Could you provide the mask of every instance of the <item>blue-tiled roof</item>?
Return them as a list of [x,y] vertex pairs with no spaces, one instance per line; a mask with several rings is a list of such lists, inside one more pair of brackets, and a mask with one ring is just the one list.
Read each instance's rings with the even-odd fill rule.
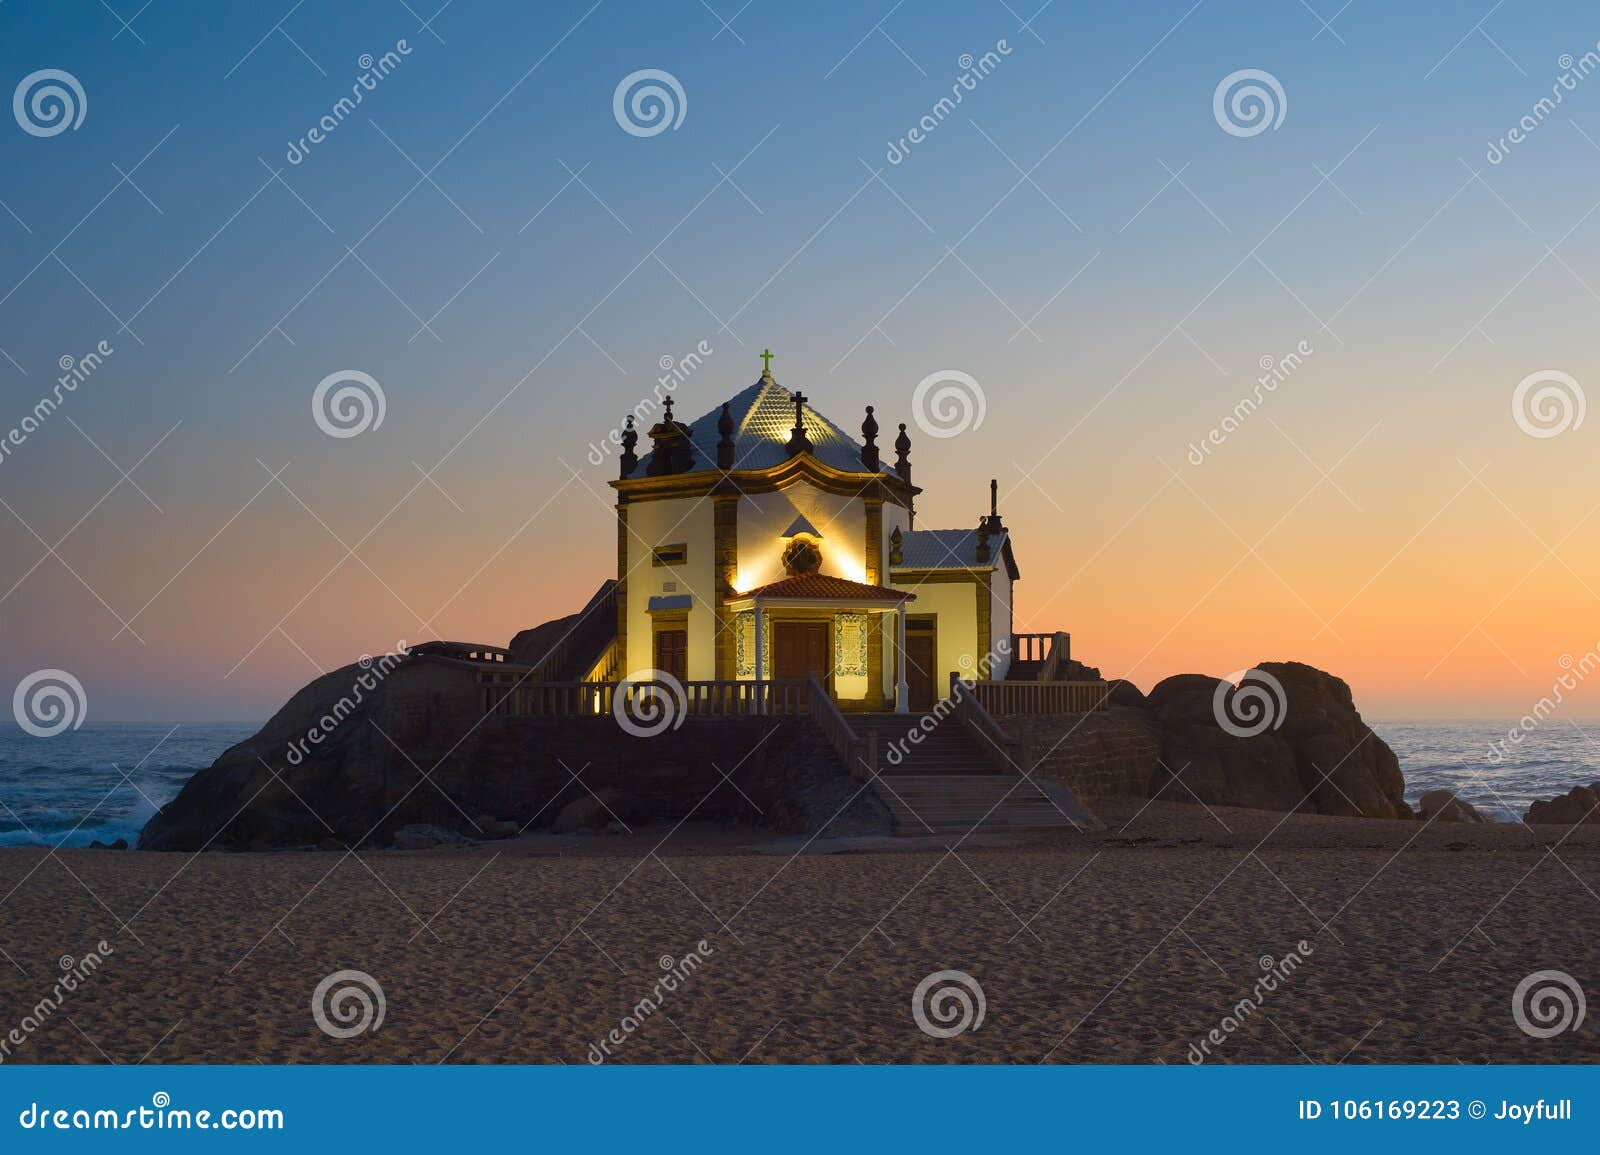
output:
[[924,570],[990,568],[998,566],[1002,559],[1002,548],[1009,534],[1003,532],[989,536],[990,559],[986,564],[977,561],[978,533],[975,529],[915,530],[902,533],[901,551],[902,561],[891,568]]
[[[734,423],[734,469],[750,470],[773,468],[789,459],[786,447],[794,424],[794,403],[790,391],[766,376],[729,400],[730,414]],[[861,461],[861,442],[807,404],[803,406],[804,426],[815,457],[823,463],[841,471],[860,473],[869,472]],[[717,427],[721,412],[720,405],[692,422],[693,472],[716,468],[716,449],[720,436]],[[880,451],[892,463],[894,435],[879,434]],[[631,477],[646,476],[651,454],[645,452]],[[879,473],[892,473],[892,465],[880,464]],[[641,449],[647,445],[647,430],[641,430]],[[892,446],[885,453],[881,447]]]

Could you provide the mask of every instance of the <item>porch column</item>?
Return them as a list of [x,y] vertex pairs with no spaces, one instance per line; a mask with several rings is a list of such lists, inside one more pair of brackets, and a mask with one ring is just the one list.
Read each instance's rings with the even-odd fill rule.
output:
[[903,601],[896,609],[897,643],[897,666],[896,713],[901,714],[909,713],[909,690],[906,674],[906,617]]
[[760,600],[756,600],[753,604],[755,639],[755,697],[752,703],[752,713],[764,713],[762,698],[763,682],[766,674],[765,667],[763,616]]

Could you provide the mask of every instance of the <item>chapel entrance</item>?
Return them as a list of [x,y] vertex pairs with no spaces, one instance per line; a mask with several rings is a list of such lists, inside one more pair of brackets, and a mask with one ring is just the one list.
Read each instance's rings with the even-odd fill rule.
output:
[[675,679],[681,684],[688,680],[687,641],[687,630],[683,629],[657,630],[655,635],[656,655],[655,668]]
[[918,712],[930,711],[935,703],[936,637],[931,623],[908,623],[905,639],[906,647],[905,675],[908,687],[908,705],[910,710]]
[[829,640],[829,621],[775,621],[773,625],[773,659],[771,676],[775,679],[804,679],[814,676],[824,687],[828,687],[831,668]]

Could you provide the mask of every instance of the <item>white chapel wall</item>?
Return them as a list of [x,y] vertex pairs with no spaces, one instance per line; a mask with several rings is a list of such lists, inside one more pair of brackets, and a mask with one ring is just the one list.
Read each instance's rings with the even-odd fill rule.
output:
[[736,589],[743,591],[784,579],[786,575],[780,558],[787,542],[782,536],[798,515],[804,515],[821,534],[822,573],[858,582],[865,582],[865,506],[863,500],[826,493],[803,481],[782,490],[741,497],[738,507],[738,557]]
[[[709,680],[715,678],[714,522],[713,505],[708,499],[696,497],[633,502],[628,505],[627,630],[628,635],[625,674],[654,666],[651,619],[647,608],[652,597],[691,595],[688,617],[688,677],[692,680]],[[654,566],[652,556],[657,546],[682,543],[688,548],[685,566]],[[675,590],[666,587],[675,583]]]
[[[907,613],[916,615],[937,614],[935,692],[941,697],[948,692],[950,673],[959,671],[964,678],[974,677],[973,669],[983,654],[978,650],[976,585],[968,582],[931,582],[920,585],[892,581],[895,588],[908,590],[915,594],[915,600],[907,604]],[[887,658],[895,652],[891,645],[886,647],[886,667],[894,664]]]
[[1002,681],[1007,675],[1013,656],[1010,647],[1011,637],[1014,631],[1013,583],[1003,562],[991,574],[991,664],[988,678]]

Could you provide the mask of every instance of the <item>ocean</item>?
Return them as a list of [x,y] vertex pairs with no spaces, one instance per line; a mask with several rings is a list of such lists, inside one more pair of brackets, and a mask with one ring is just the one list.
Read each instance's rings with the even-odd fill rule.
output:
[[[1553,719],[1525,734],[1517,745],[1505,741],[1517,722],[1435,721],[1369,721],[1369,725],[1397,753],[1406,784],[1405,797],[1414,807],[1420,795],[1437,787],[1452,790],[1492,821],[1519,821],[1532,801],[1566,793],[1573,787],[1600,781],[1600,725],[1582,719],[1574,723]],[[1505,752],[1498,765],[1491,761],[1491,748],[1497,746]]]
[[[176,795],[188,778],[256,729],[247,724],[91,724],[50,738],[36,738],[15,727],[0,729],[0,845],[41,845],[77,847],[124,838],[132,843],[149,816]],[[1546,798],[1600,779],[1600,738],[1555,722],[1531,733],[1496,766],[1489,759],[1491,744],[1504,738],[1512,723],[1445,721],[1379,721],[1372,728],[1397,752],[1406,781],[1406,798],[1414,804],[1421,794],[1435,788],[1451,789],[1493,820],[1516,821],[1534,799]]]
[[108,843],[124,837],[131,844],[147,820],[177,793],[196,771],[210,765],[224,750],[253,734],[258,727],[246,724],[90,724],[47,738],[35,737],[14,726],[0,729],[0,845],[86,846],[96,840]]

